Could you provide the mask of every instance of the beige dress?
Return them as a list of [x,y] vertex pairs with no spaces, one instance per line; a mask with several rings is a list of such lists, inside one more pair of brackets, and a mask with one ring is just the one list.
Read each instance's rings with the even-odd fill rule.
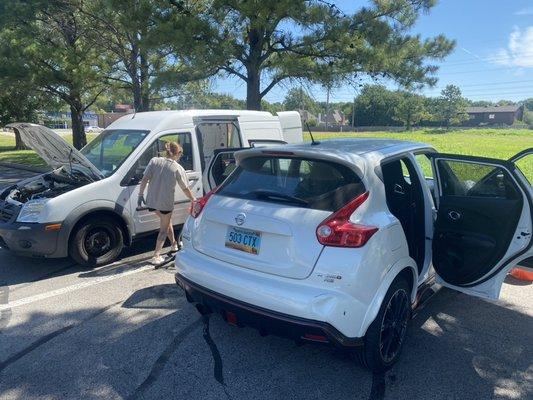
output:
[[175,187],[177,183],[183,189],[187,188],[187,178],[184,168],[177,162],[165,157],[153,157],[150,161],[144,173],[144,177],[149,179],[149,183],[147,189],[146,204],[148,208],[166,212],[172,211],[174,207],[174,199]]

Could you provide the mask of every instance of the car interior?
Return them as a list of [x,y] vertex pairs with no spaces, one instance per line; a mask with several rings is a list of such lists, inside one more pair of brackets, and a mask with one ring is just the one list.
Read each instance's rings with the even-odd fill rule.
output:
[[414,166],[408,158],[385,161],[381,166],[387,204],[390,211],[399,221],[404,231],[409,249],[409,255],[416,261],[419,272],[423,270],[425,251],[425,223],[424,200],[421,183]]
[[438,160],[437,164],[442,192],[435,227],[433,243],[433,264],[438,274],[449,283],[457,285],[467,285],[481,279],[488,274],[504,256],[514,235],[523,205],[523,197],[513,179],[507,171],[501,167],[459,160]]

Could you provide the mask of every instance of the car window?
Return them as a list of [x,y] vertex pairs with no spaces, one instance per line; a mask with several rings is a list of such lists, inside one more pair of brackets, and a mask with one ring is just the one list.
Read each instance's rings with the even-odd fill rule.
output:
[[177,141],[183,148],[184,152],[179,162],[186,171],[193,169],[193,158],[191,140],[191,134],[187,132],[183,132],[179,133],[175,133],[162,136],[155,140],[143,153],[137,160],[128,175],[128,178],[134,178],[129,184],[137,184],[141,179],[148,164],[153,157],[163,156],[165,152],[165,143],[171,141]]
[[490,165],[463,161],[447,160],[438,160],[438,168],[442,194],[444,196],[461,196],[484,197],[515,199],[519,198],[519,194],[516,189],[511,177],[507,171],[501,167]]
[[104,176],[110,176],[124,161],[142,141],[150,131],[142,130],[127,130],[121,129],[119,130],[107,130],[103,132],[81,150],[82,154],[101,171]]
[[252,157],[244,159],[236,169],[224,183],[217,194],[226,196],[280,203],[309,208],[331,211],[335,211],[364,192],[365,188],[358,175],[348,167],[335,163],[318,160],[296,158],[272,157]]
[[521,158],[515,162],[516,165],[529,182],[531,184],[533,184],[533,153],[525,156]]
[[425,178],[428,179],[433,179],[434,177],[433,169],[432,164],[430,159],[426,153],[420,153],[415,155],[415,158],[416,162],[422,171]]

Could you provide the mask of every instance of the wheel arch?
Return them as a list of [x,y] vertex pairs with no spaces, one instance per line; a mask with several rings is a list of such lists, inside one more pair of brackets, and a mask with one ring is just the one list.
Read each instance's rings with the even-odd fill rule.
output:
[[415,302],[418,277],[418,273],[415,261],[409,256],[398,261],[389,268],[384,276],[378,289],[370,305],[367,310],[365,317],[360,327],[359,337],[363,337],[371,323],[372,323],[378,314],[382,303],[389,288],[397,277],[404,277],[407,281],[411,288],[411,303]]
[[62,223],[61,235],[59,242],[62,247],[61,252],[64,256],[68,255],[70,240],[72,235],[80,224],[90,218],[101,216],[106,216],[115,219],[120,226],[124,239],[124,244],[130,245],[133,238],[133,221],[131,217],[124,208],[119,206],[115,203],[108,201],[99,201],[87,203],[73,210]]

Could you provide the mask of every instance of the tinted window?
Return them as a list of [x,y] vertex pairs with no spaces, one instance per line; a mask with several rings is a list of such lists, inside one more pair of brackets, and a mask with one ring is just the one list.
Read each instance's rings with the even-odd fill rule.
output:
[[295,158],[265,157],[245,158],[225,182],[218,193],[226,196],[280,203],[309,208],[331,211],[335,211],[365,191],[364,186],[355,172],[346,166],[323,161]]
[[507,171],[502,168],[490,165],[459,161],[439,160],[438,167],[442,188],[442,194],[445,196],[462,196],[491,197],[511,199],[517,199],[519,196],[514,183]]

